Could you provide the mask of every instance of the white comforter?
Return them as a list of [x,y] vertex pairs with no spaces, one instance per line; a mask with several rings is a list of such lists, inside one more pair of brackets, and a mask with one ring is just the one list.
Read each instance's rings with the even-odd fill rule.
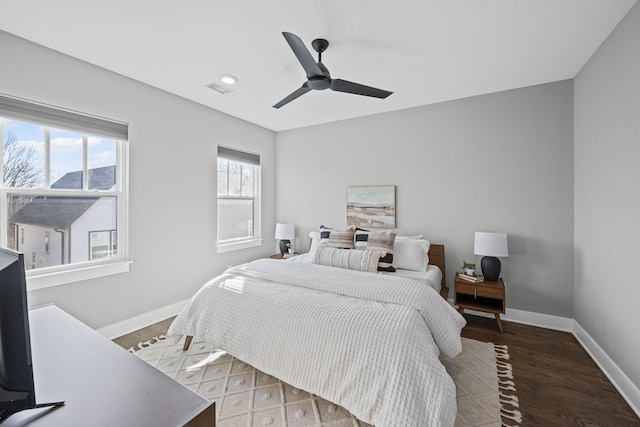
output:
[[439,360],[439,350],[452,358],[461,351],[460,331],[465,323],[464,319],[432,289],[414,280],[316,265],[264,259],[230,269],[203,286],[177,317],[169,329],[169,335],[181,334],[192,335],[213,343],[238,358],[292,385],[343,406],[361,420],[379,427],[392,426],[453,426],[456,413],[455,385]]

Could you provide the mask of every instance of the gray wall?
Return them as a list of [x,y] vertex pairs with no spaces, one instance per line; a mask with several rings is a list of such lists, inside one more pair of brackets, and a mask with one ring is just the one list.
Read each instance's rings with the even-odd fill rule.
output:
[[636,265],[640,260],[640,113],[640,5],[636,4],[576,77],[574,98],[575,110],[575,266],[574,305],[575,319],[637,386],[640,386],[640,364],[637,359],[640,352],[640,335],[637,324],[640,289]]
[[503,276],[508,283],[508,307],[573,318],[573,162],[572,81],[549,84],[282,132],[276,135],[276,158],[278,169],[276,184],[278,221],[296,223],[298,246],[308,247],[306,235],[320,225],[341,226],[346,222],[345,198],[347,185],[397,185],[397,225],[401,234],[420,233],[433,242],[446,244],[447,282],[452,287],[454,273],[463,260],[481,260],[473,255],[474,231],[502,231],[508,233],[510,257],[503,259]]
[[[0,51],[4,60],[0,70],[0,92],[130,123],[130,253],[133,263],[129,273],[30,292],[29,296],[30,306],[53,302],[91,326],[99,328],[191,297],[200,286],[231,264],[237,264],[273,253],[275,218],[275,134],[265,129],[29,42],[0,31]],[[216,149],[218,143],[260,153],[262,161],[263,217],[263,235],[267,237],[262,247],[222,254],[216,254]]]

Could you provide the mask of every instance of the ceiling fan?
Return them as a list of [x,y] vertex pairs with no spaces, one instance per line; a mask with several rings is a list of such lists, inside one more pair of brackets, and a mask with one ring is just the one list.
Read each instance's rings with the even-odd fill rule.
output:
[[314,39],[311,45],[318,54],[318,62],[315,61],[301,39],[297,35],[287,32],[282,32],[283,35],[306,72],[307,80],[301,87],[274,105],[273,108],[279,108],[313,89],[318,90],[330,89],[335,91],[385,99],[394,92],[387,91],[341,79],[332,79],[328,70],[322,62],[322,54],[330,44],[326,39]]

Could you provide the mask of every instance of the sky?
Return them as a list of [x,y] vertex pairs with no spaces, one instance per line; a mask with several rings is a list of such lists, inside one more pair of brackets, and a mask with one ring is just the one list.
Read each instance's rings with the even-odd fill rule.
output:
[[[51,128],[50,135],[51,144],[50,151],[50,164],[51,178],[49,182],[53,183],[68,172],[82,170],[83,151],[82,134],[77,132],[60,130]],[[18,144],[30,146],[35,149],[36,157],[44,169],[44,156],[45,152],[44,135],[44,126],[14,120],[4,119],[4,137],[5,141],[10,132],[17,138]],[[116,141],[105,137],[88,136],[88,169],[116,165]]]

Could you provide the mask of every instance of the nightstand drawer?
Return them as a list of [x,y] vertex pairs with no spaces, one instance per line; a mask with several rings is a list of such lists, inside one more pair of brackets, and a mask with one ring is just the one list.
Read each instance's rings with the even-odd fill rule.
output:
[[494,298],[498,298],[502,299],[504,296],[504,289],[498,286],[490,284],[482,284],[464,283],[459,280],[456,283],[456,292],[458,293],[470,295],[487,297]]

